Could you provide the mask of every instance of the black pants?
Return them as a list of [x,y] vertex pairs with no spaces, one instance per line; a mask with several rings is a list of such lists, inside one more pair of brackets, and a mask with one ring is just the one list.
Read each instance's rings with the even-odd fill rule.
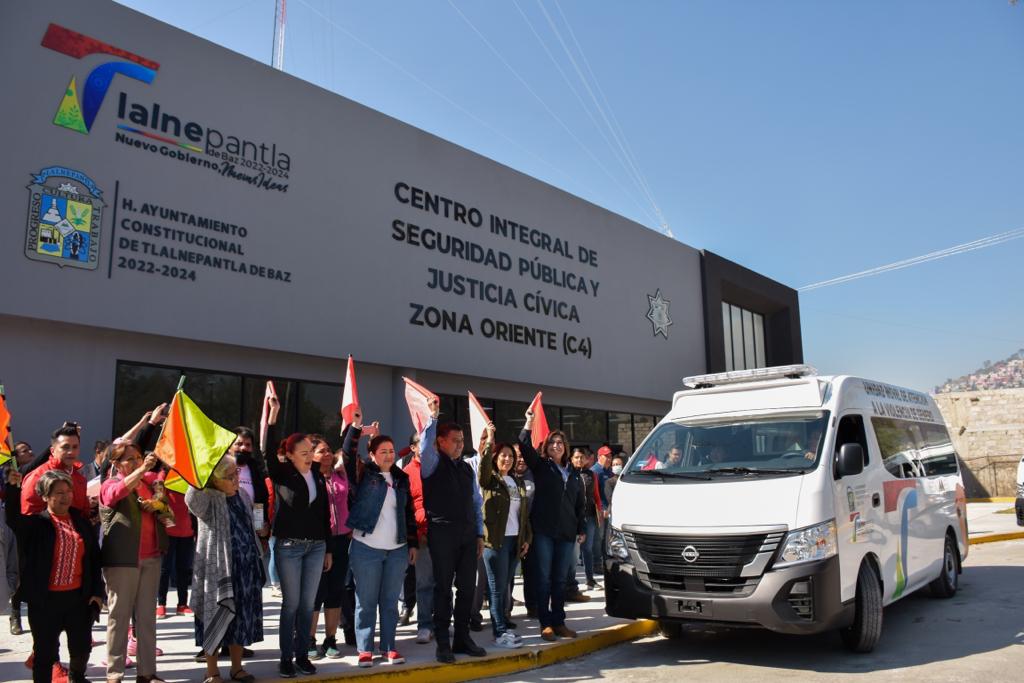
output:
[[191,585],[193,561],[196,540],[194,536],[184,537],[176,537],[168,536],[168,550],[163,558],[159,583],[158,604],[166,607],[170,583],[171,572],[173,567],[176,587],[178,595],[177,606],[188,606],[188,592]]
[[410,564],[406,571],[403,588],[403,597],[402,599],[404,610],[408,612],[412,612],[416,605],[416,581],[415,564]]
[[70,660],[70,673],[84,676],[91,650],[91,640],[92,612],[87,602],[88,598],[82,590],[49,592],[45,603],[29,605],[28,617],[33,640],[34,661],[32,670],[34,683],[47,683],[51,681],[52,667],[58,658],[59,636],[62,631],[66,631]]
[[428,544],[433,565],[434,581],[434,595],[433,618],[435,639],[439,647],[449,644],[449,626],[453,619],[453,602],[452,587],[455,586],[454,610],[454,635],[456,641],[468,637],[471,611],[476,581],[477,559],[477,539],[474,531],[431,524],[428,531]]
[[330,571],[322,574],[314,602],[314,610],[342,608],[347,587],[346,582],[349,566],[349,551],[351,536],[347,535],[334,535],[328,541],[328,549],[332,555],[332,567]]

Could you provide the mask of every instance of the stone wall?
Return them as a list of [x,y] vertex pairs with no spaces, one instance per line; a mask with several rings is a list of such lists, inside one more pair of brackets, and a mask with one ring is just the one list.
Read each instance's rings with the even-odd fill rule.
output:
[[1024,388],[995,390],[945,393],[934,396],[949,429],[955,448],[964,466],[964,479],[968,497],[1015,496],[1017,467],[1024,452]]

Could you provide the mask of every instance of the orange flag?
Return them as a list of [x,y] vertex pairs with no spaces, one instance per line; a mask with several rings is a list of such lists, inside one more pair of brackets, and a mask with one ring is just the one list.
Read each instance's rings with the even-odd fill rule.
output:
[[437,396],[417,383],[403,376],[405,384],[405,396],[410,414],[411,420],[417,433],[421,432],[431,417],[431,413],[428,403],[431,399],[438,400]]
[[355,412],[359,409],[359,403],[353,359],[351,355],[349,355],[341,405],[340,414],[342,418],[342,424],[341,431],[344,432],[348,425],[353,424]]
[[187,484],[197,488],[204,488],[213,470],[236,438],[235,434],[211,421],[187,395],[179,388],[172,401],[166,421],[154,451],[158,458],[178,473]]
[[270,399],[278,397],[272,381],[267,380],[266,384],[265,393],[262,409],[260,422],[259,441],[259,448],[262,454],[266,454],[266,444],[269,428]]
[[[9,426],[11,417],[2,393],[0,393],[0,465],[4,464],[11,459],[10,431]],[[2,392],[2,387],[0,387],[0,392]]]
[[472,392],[468,392],[468,397],[472,447],[478,449],[487,425],[492,421],[475,396]]
[[547,437],[550,432],[542,402],[542,392],[539,391],[530,405],[529,410],[535,415],[531,434],[532,438],[532,444],[535,449],[539,449]]

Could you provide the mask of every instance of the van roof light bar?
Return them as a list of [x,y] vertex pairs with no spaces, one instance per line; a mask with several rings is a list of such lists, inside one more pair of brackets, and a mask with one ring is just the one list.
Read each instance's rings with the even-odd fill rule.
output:
[[684,377],[683,382],[684,386],[697,389],[730,384],[781,379],[795,379],[818,375],[817,370],[810,365],[797,364],[791,365],[726,372]]

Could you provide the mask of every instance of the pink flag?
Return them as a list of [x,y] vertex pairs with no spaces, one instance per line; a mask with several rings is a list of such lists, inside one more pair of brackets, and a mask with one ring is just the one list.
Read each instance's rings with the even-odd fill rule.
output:
[[473,449],[478,449],[482,438],[485,432],[487,425],[492,421],[478,401],[473,392],[468,392],[468,398],[472,444]]
[[259,448],[262,453],[266,454],[266,443],[269,427],[270,398],[276,398],[276,392],[272,381],[268,380],[266,383],[265,394],[261,413],[259,437]]
[[347,368],[340,413],[342,420],[342,424],[341,431],[344,432],[348,425],[353,424],[355,412],[359,409],[359,403],[353,359],[351,355],[348,356]]
[[542,402],[542,392],[538,392],[530,405],[529,410],[535,415],[531,435],[534,448],[539,449],[547,437],[550,432]]
[[410,379],[403,377],[405,384],[405,396],[409,410],[411,420],[417,433],[421,433],[431,416],[431,412],[428,403],[431,399],[438,400],[437,396],[425,388]]

